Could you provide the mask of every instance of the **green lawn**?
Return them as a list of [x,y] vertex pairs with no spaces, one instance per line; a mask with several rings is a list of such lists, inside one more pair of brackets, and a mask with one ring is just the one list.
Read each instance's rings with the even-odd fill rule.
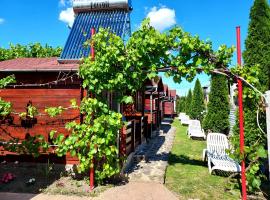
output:
[[186,134],[187,127],[181,126],[179,120],[175,120],[173,124],[177,129],[176,135],[174,143],[169,160],[169,165],[166,172],[166,176],[165,183],[168,189],[179,195],[180,199],[200,199],[211,200],[218,199],[216,200],[227,199],[232,200],[236,199],[240,199],[240,191],[230,191],[225,192],[225,187],[227,179],[228,178],[215,175],[209,175],[207,164],[202,161],[202,152],[206,145],[206,141],[195,140],[189,139]]

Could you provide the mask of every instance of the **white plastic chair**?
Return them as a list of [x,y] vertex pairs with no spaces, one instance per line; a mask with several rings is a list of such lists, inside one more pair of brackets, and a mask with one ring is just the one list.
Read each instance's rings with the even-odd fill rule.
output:
[[178,117],[180,121],[184,118],[186,117],[186,113],[181,112],[180,114],[179,112],[179,117]]
[[229,149],[229,144],[226,135],[219,133],[209,133],[207,136],[207,149],[203,149],[203,161],[204,159],[204,162],[207,157],[209,171],[210,175],[214,170],[220,170],[230,172],[235,172],[240,173],[241,171],[241,167],[238,162],[235,161],[231,158],[229,156],[226,152],[226,149]]
[[201,124],[199,120],[190,120],[189,122],[189,126],[187,132],[188,137],[191,138],[193,137],[206,139],[206,136],[204,131],[201,127]]
[[190,119],[188,115],[187,115],[183,116],[183,118],[181,120],[181,124],[184,125],[189,125],[189,123]]

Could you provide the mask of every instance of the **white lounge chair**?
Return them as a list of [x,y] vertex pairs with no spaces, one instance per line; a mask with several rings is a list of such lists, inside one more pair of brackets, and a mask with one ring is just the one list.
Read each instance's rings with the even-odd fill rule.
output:
[[190,119],[188,115],[187,115],[183,116],[183,118],[181,120],[181,124],[184,125],[189,125],[189,123]]
[[190,120],[189,122],[189,126],[187,132],[189,138],[192,138],[193,137],[206,139],[206,136],[204,131],[201,127],[201,124],[199,120]]
[[226,149],[229,149],[229,144],[226,135],[219,133],[209,133],[207,136],[207,149],[203,149],[203,158],[204,162],[207,158],[209,171],[210,175],[214,170],[220,170],[230,172],[235,172],[240,173],[241,171],[241,167],[238,162],[229,157],[230,156],[226,153]]
[[181,112],[180,114],[179,112],[179,117],[178,117],[180,121],[184,118],[186,117],[186,113]]

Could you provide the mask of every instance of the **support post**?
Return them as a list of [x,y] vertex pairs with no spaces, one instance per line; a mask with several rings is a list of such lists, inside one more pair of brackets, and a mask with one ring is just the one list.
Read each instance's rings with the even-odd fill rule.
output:
[[[243,95],[242,80],[238,78],[237,80],[238,86],[238,94],[239,112],[239,119],[240,137],[240,153],[242,156],[244,153],[244,123],[243,104]],[[242,188],[242,200],[246,200],[247,199],[246,186],[245,164],[245,162],[244,155],[241,164],[241,170]],[[237,62],[239,67],[241,67],[241,44],[240,31],[240,27],[236,27],[237,35]]]
[[151,121],[150,119],[151,123],[151,129],[150,132],[151,130],[150,135],[151,139],[152,137],[153,123],[153,95],[151,91],[150,98],[150,113]]
[[158,91],[158,100],[157,107],[158,105],[157,110],[157,118],[158,132],[160,131],[161,118],[160,105],[160,91]]
[[121,157],[125,157],[126,155],[126,134],[127,136],[126,130],[126,126],[124,126],[121,128],[120,135],[120,151],[119,149],[120,155]]
[[267,91],[266,94],[266,117],[267,133],[267,140],[268,156],[268,178],[270,182],[270,91]]
[[[84,90],[83,85],[83,81],[81,78],[80,83],[80,102],[81,104],[84,97]],[[83,114],[80,113],[80,124],[84,123],[83,122],[84,117]]]
[[134,119],[130,122],[132,122],[131,127],[132,125],[131,130],[131,136],[132,142],[131,140],[132,144],[132,148],[131,146],[132,152],[135,152],[135,148],[136,138],[136,120]]
[[[92,161],[93,167],[90,168],[90,178],[89,176],[90,182],[90,190],[91,192],[94,188],[94,172],[95,174],[94,169],[94,158]],[[91,47],[91,57],[93,61],[95,58],[94,44],[92,42]],[[93,28],[91,28],[91,37],[93,37],[95,33],[95,29]]]

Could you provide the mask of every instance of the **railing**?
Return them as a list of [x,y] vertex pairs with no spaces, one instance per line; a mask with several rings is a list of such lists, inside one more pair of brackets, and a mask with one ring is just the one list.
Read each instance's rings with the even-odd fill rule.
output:
[[127,156],[132,152],[135,150],[135,120],[131,120],[121,129],[120,134],[120,155],[123,156]]
[[145,138],[147,134],[148,129],[147,128],[148,124],[147,120],[148,122],[148,117],[146,116],[141,118],[139,126],[140,126],[140,132],[139,130],[140,136],[140,144],[144,142],[145,142]]
[[120,131],[120,156],[127,156],[131,153],[135,151],[136,147],[143,143],[145,141],[145,137],[147,134],[147,125],[148,125],[147,121],[147,117],[140,117],[140,118],[136,120],[134,119],[130,120]]

